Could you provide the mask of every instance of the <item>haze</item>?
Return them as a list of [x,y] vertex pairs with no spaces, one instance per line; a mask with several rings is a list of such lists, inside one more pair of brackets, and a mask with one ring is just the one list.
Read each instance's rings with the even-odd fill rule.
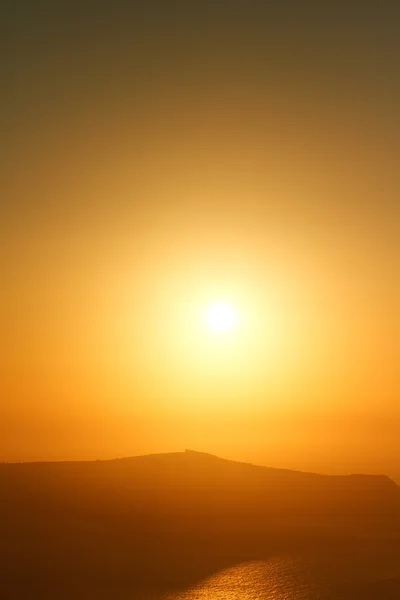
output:
[[[243,9],[156,2],[96,3],[96,12],[74,3],[21,3],[6,8],[9,98],[2,98],[4,173],[6,188],[2,226],[4,382],[0,412],[0,461],[92,459],[181,450],[188,447],[258,464],[331,473],[382,472],[399,480],[399,266],[398,155],[399,150],[398,17],[389,10],[314,7],[311,17],[302,3],[291,11],[257,2]],[[212,302],[227,302],[237,314],[237,325],[220,337],[204,325],[204,310]]]

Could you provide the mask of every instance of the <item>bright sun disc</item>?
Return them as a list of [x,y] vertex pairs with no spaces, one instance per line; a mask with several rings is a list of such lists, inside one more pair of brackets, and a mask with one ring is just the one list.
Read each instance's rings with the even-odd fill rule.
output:
[[227,332],[234,328],[237,322],[237,315],[235,309],[230,304],[223,302],[217,302],[210,305],[205,312],[205,321],[209,328],[217,332]]

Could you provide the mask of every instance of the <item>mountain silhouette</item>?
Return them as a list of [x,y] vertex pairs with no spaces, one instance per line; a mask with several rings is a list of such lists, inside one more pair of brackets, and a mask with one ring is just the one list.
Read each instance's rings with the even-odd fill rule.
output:
[[400,536],[400,487],[386,476],[365,475],[331,476],[258,466],[224,459],[205,453],[188,450],[181,452],[99,461],[0,464],[0,579],[5,598],[63,598],[60,589],[65,590],[65,597],[79,597],[78,589],[98,587],[97,599],[102,590],[121,586],[127,589],[152,586],[169,589],[185,585],[219,569],[241,561],[261,558],[277,551],[310,547],[336,548],[366,540],[397,540]]

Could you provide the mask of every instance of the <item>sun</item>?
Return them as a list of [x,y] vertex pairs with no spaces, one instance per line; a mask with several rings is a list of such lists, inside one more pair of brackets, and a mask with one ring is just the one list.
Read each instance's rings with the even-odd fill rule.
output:
[[205,313],[205,322],[209,329],[216,332],[228,332],[235,328],[237,324],[237,313],[234,307],[230,303],[219,301],[221,302],[214,302],[207,307]]

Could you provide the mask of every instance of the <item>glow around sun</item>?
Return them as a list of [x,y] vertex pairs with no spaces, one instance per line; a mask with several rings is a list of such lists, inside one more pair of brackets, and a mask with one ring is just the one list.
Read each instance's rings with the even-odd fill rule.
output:
[[204,317],[205,317],[205,322],[208,328],[216,332],[228,332],[235,328],[237,324],[237,313],[234,307],[230,303],[219,301],[221,302],[214,302],[207,306]]

